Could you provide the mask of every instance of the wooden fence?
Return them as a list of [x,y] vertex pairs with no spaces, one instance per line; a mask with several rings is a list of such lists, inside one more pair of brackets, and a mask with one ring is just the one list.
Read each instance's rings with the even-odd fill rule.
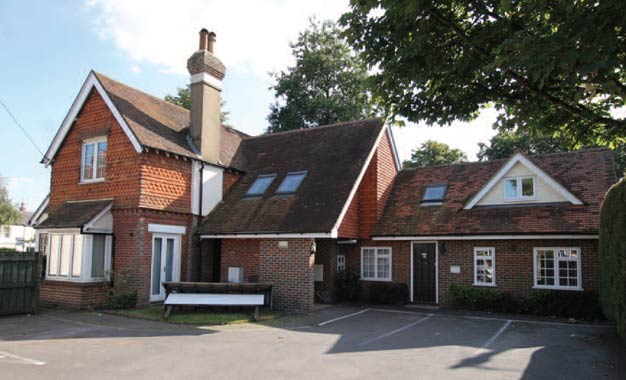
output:
[[39,305],[39,290],[41,271],[41,254],[34,252],[29,252],[25,253],[0,253],[0,315],[26,313],[36,312]]

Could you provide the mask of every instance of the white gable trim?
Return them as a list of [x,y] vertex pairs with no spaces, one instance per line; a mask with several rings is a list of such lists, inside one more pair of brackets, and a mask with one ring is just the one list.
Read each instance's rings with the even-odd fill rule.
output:
[[130,140],[137,153],[141,153],[142,149],[141,145],[136,137],[120,113],[114,105],[107,93],[104,89],[93,71],[91,71],[80,90],[76,98],[61,125],[45,155],[43,161],[46,167],[51,163],[74,122],[78,114],[82,108],[92,88],[95,88],[103,99],[115,118]]
[[396,168],[398,171],[402,170],[402,164],[400,160],[399,156],[395,142],[395,138],[393,134],[393,130],[391,126],[390,126],[386,129],[388,129],[389,137],[393,155],[396,166]]
[[338,230],[358,189],[364,175],[378,147],[384,133],[388,130],[388,126],[385,125],[377,137],[375,142],[371,150],[368,155],[359,175],[356,180],[346,202],[343,207],[341,212],[331,232],[330,237],[334,238],[338,237]]
[[112,230],[105,230],[99,229],[95,227],[98,222],[102,218],[108,213],[110,213],[113,203],[112,201],[109,205],[102,210],[88,222],[82,226],[81,231],[85,232],[96,233],[112,233]]
[[41,203],[28,221],[28,225],[31,226],[35,226],[42,221],[38,220],[42,217],[43,212],[47,207],[49,203],[50,198],[50,194],[48,194]]
[[463,209],[472,209],[512,168],[518,162],[525,166],[548,185],[570,202],[575,205],[580,205],[584,203],[570,192],[521,153],[516,153],[491,179],[466,205]]

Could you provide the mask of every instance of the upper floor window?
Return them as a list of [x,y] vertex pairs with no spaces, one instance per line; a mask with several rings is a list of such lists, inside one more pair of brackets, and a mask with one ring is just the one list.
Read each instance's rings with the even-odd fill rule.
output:
[[510,201],[522,200],[529,199],[533,199],[535,196],[535,184],[534,177],[515,177],[505,179],[504,186],[504,196],[505,200]]
[[429,204],[440,204],[444,200],[447,190],[447,184],[437,184],[435,185],[430,185],[426,186],[422,200],[422,203]]
[[252,185],[250,187],[246,193],[246,196],[259,196],[264,194],[267,189],[272,183],[276,176],[275,174],[270,174],[266,175],[259,175]]
[[105,174],[107,143],[106,137],[100,137],[98,138],[90,139],[83,142],[82,150],[81,169],[81,182],[91,182],[104,180]]
[[300,172],[292,172],[288,173],[276,191],[277,194],[287,194],[296,192],[299,187],[306,176],[307,172],[305,170]]

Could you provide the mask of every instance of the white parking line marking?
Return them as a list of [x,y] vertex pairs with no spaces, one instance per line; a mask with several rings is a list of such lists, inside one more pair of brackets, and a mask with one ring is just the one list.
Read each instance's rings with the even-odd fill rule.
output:
[[502,327],[481,346],[481,349],[486,349],[495,342],[495,341],[510,325],[512,321],[511,320],[507,320]]
[[336,318],[326,321],[320,323],[316,326],[323,326],[340,320],[355,316],[366,312],[370,310],[371,309],[362,309],[364,310],[347,315],[346,315]]
[[0,359],[8,358],[24,362],[28,364],[36,365],[38,366],[47,364],[45,362],[29,358],[24,357],[6,352],[2,351],[0,351]]
[[[580,327],[603,328],[615,328],[611,325],[599,325],[579,323],[552,322],[550,321],[542,321],[524,320],[512,319],[509,321],[516,323],[540,324],[561,326]],[[482,317],[474,316],[460,315],[461,318],[477,320],[503,321],[507,320],[503,318],[491,317]],[[453,317],[456,315],[448,315]]]
[[406,311],[399,310],[379,309],[369,309],[372,311],[384,312],[393,313],[409,314],[416,315],[434,315],[432,314],[422,313],[418,312]]
[[382,335],[373,338],[359,344],[358,346],[363,346],[379,340],[398,333],[416,325],[427,320],[433,316],[434,315],[430,314],[425,317],[418,320],[409,324],[392,331]]

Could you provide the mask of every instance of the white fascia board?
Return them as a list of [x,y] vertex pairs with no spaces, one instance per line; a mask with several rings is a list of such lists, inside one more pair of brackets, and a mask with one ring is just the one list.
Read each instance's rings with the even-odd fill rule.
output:
[[91,71],[80,90],[70,109],[64,119],[44,157],[43,161],[46,167],[47,167],[55,156],[74,122],[78,114],[82,108],[92,88],[95,88],[103,99],[116,120],[128,137],[137,153],[141,153],[143,148],[121,114],[114,105],[107,93],[98,80],[94,72]]
[[525,166],[571,203],[575,205],[580,205],[584,203],[570,192],[521,153],[517,153],[512,157],[466,205],[464,209],[468,210],[473,208],[511,169],[518,162]]
[[346,202],[343,207],[341,212],[331,232],[333,238],[338,236],[338,230],[359,187],[367,169],[378,147],[383,135],[388,130],[387,126],[384,126],[381,130],[375,141],[372,148],[367,157],[359,175],[353,186]]
[[150,223],[149,225],[148,223],[148,231],[154,233],[178,234],[182,234],[181,235],[186,233],[186,227],[184,226],[173,225],[157,224]]
[[48,194],[44,199],[42,202],[35,211],[31,217],[28,221],[28,225],[33,226],[34,226],[41,216],[41,215],[48,205],[50,199],[50,195]]
[[400,160],[396,145],[392,127],[388,125],[387,127],[389,135],[390,143],[396,166],[396,168],[398,171],[402,170],[402,164]]
[[546,235],[539,234],[535,235],[475,235],[453,236],[441,235],[443,236],[406,236],[384,237],[385,236],[372,237],[372,240],[377,241],[448,241],[471,240],[540,240],[563,239],[581,240],[582,239],[598,239],[599,235],[590,234],[584,235],[560,234],[562,235]]
[[243,233],[241,234],[216,234],[212,235],[210,234],[200,235],[200,239],[246,239],[253,238],[264,239],[287,238],[337,238],[330,233],[307,233],[297,234],[299,233],[258,234]]

